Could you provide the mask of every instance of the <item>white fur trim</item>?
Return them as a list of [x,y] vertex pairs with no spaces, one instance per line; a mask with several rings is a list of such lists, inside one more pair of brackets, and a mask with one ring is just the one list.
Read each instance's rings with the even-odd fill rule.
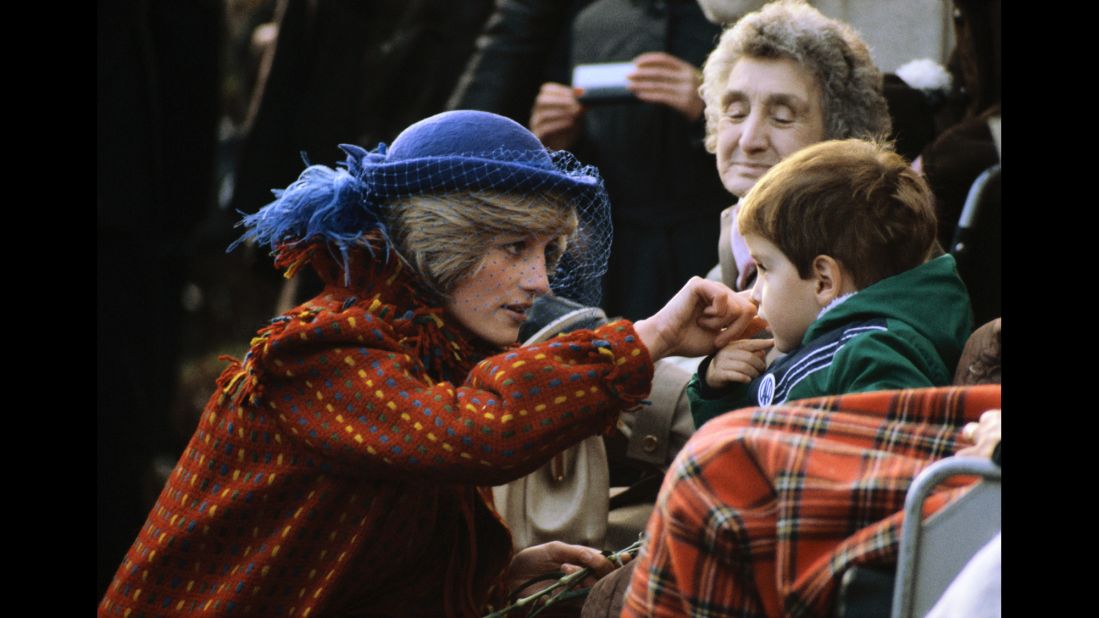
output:
[[952,77],[942,65],[928,58],[910,60],[896,70],[895,74],[907,83],[912,88],[928,91],[933,90],[949,91],[952,83]]

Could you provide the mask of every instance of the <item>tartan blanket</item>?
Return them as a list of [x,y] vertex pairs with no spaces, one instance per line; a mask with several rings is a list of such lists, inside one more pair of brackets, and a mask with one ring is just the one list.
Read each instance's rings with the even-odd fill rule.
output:
[[[836,587],[845,570],[858,565],[876,566],[896,564],[906,491],[916,475],[930,464],[957,451],[962,427],[986,410],[1000,407],[1000,385],[885,391],[809,399],[782,406],[738,410],[714,419],[693,436],[668,471],[647,529],[648,543],[640,554],[626,598],[623,616],[820,616],[829,613]],[[924,509],[926,517],[969,488],[974,479],[962,479],[939,487]]]

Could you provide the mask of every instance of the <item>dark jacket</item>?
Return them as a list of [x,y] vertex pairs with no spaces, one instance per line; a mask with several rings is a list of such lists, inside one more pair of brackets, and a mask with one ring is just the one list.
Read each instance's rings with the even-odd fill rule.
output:
[[533,103],[543,82],[568,83],[570,78],[568,51],[569,26],[576,14],[592,0],[501,0],[488,20],[476,44],[476,48],[448,103],[448,109],[475,109],[505,115],[524,125],[528,125]]
[[[662,105],[633,102],[592,107],[585,112],[582,142],[575,148],[581,159],[596,164],[605,178],[616,220],[644,226],[659,227],[692,218],[711,217],[716,228],[720,211],[732,201],[717,176],[714,157],[704,149],[704,120],[689,121],[677,111]],[[707,21],[695,1],[652,2],[631,0],[599,0],[580,12],[572,26],[572,66],[589,63],[626,62],[645,52],[664,51],[700,68],[715,45],[721,28]]]

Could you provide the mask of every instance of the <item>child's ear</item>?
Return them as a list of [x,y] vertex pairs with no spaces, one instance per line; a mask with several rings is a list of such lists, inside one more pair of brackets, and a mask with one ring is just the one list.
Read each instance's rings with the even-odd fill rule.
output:
[[839,263],[835,258],[827,255],[819,255],[813,259],[812,267],[813,275],[816,281],[816,297],[820,307],[824,307],[843,294],[854,290],[852,277]]

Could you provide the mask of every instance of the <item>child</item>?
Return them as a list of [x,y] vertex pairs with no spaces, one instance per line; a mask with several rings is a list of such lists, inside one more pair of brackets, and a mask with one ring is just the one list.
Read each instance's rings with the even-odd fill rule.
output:
[[[899,156],[885,147],[861,140],[827,141],[804,149],[772,168],[748,194],[736,220],[760,272],[750,295],[773,332],[773,339],[739,339],[703,361],[687,390],[696,427],[726,411],[748,406],[780,404],[791,400],[864,391],[948,385],[962,348],[973,326],[967,290],[957,275],[953,256],[945,255],[929,259],[935,249],[936,220],[930,191],[924,180]],[[767,367],[762,358],[771,346],[786,354]]]

